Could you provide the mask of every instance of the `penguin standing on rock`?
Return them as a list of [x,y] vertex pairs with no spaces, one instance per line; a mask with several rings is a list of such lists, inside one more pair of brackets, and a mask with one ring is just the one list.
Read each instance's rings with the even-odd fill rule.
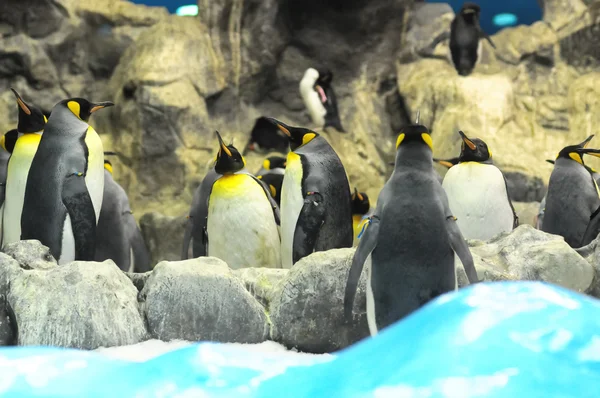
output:
[[394,171],[380,193],[375,210],[354,254],[345,291],[344,308],[346,320],[352,319],[353,303],[363,266],[367,263],[367,319],[371,335],[408,315],[439,295],[457,289],[454,252],[460,258],[470,283],[476,283],[478,279],[472,257],[433,168],[432,153],[432,140],[427,127],[418,124],[418,117],[417,122],[404,128],[398,137],[396,145],[397,151]]
[[333,77],[332,72],[326,69],[318,71],[313,68],[308,68],[305,73],[299,85],[300,93],[306,108],[308,111],[312,121],[318,128],[332,127],[341,132],[345,132],[340,121],[336,97],[331,84]]
[[103,146],[98,134],[87,122],[91,114],[103,108],[114,105],[110,102],[92,103],[82,98],[72,98],[61,101],[54,106],[34,157],[28,174],[21,223],[21,240],[36,239],[49,248],[51,253],[61,265],[76,260],[93,261],[95,255],[96,235],[96,228],[102,205],[104,190],[104,161]]
[[3,145],[11,154],[7,170],[5,201],[2,211],[3,219],[2,232],[3,246],[21,240],[21,218],[23,210],[27,181],[31,165],[38,148],[47,119],[40,109],[25,102],[16,90],[11,89],[15,95],[19,116],[17,130],[7,133],[4,138]]
[[506,181],[504,175],[492,162],[492,154],[485,142],[477,138],[470,139],[463,132],[459,131],[462,141],[459,163],[449,169],[444,178],[442,185],[446,192],[451,210],[458,220],[457,222],[463,235],[467,239],[487,240],[501,233],[510,231],[518,226],[518,218],[509,196]]
[[353,240],[353,231],[350,188],[344,167],[338,156],[326,140],[315,132],[304,128],[292,127],[274,119],[270,119],[281,131],[289,137],[291,150],[288,154],[281,192],[281,251],[283,268],[290,268],[300,259],[316,251],[322,251],[336,248],[351,247]]
[[472,72],[480,58],[481,50],[481,45],[480,38],[484,37],[494,49],[496,48],[490,37],[483,31],[479,24],[480,8],[477,4],[466,2],[462,7],[460,11],[455,17],[451,24],[450,35],[450,53],[452,62],[459,75],[464,76],[468,76]]

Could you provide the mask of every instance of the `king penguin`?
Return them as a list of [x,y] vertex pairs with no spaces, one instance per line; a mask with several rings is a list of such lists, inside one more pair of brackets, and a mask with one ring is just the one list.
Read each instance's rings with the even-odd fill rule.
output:
[[287,154],[289,147],[287,137],[281,133],[282,132],[270,123],[266,117],[260,117],[256,119],[255,124],[251,132],[249,140],[243,151],[242,155],[245,156],[250,151],[261,153],[272,151]]
[[480,38],[484,37],[494,49],[496,48],[492,40],[482,29],[479,24],[480,8],[477,4],[466,2],[463,6],[452,22],[450,30],[450,41],[449,45],[450,49],[451,60],[459,75],[463,76],[467,76],[472,72],[480,58],[481,50],[481,45]]
[[95,260],[101,262],[109,259],[113,260],[118,267],[124,271],[133,272],[145,272],[151,270],[150,255],[133,215],[126,192],[113,178],[113,164],[105,158],[104,163],[104,191],[101,211],[97,226]]
[[344,309],[346,320],[352,319],[353,303],[363,266],[367,263],[367,320],[371,335],[408,315],[439,295],[457,289],[454,252],[458,255],[463,265],[470,283],[476,283],[478,279],[472,256],[448,203],[446,195],[437,178],[433,168],[432,153],[432,140],[427,127],[418,124],[418,116],[415,124],[407,126],[399,134],[396,144],[397,151],[394,171],[380,192],[375,210],[356,249],[349,272],[344,299]]
[[269,119],[289,137],[291,150],[288,154],[281,192],[281,244],[282,266],[289,269],[300,259],[316,251],[323,251],[336,248],[351,247],[353,242],[353,231],[350,188],[344,167],[337,154],[325,139],[315,132],[305,128],[292,127],[274,119]]
[[[263,161],[262,166],[255,175],[260,176],[271,173],[279,174],[283,175],[285,171],[286,158],[279,156],[272,156],[267,158]],[[289,140],[288,145],[289,147]]]
[[27,180],[21,223],[21,240],[36,239],[49,248],[51,253],[61,265],[76,260],[93,261],[95,253],[96,231],[104,193],[104,161],[103,146],[98,134],[87,122],[91,114],[105,107],[112,106],[111,102],[92,103],[82,98],[71,98],[59,102],[53,108],[31,165]]
[[368,195],[364,192],[359,192],[355,186],[354,192],[351,197],[352,202],[351,204],[353,220],[353,225],[354,235],[353,246],[356,246],[364,226],[368,220],[371,212],[371,207]]
[[[459,163],[459,159],[460,158],[456,157],[455,158],[445,159],[441,159],[433,158],[433,161],[446,168],[447,169],[449,169],[455,165]],[[438,178],[441,184],[443,182],[443,178],[438,172]]]
[[21,217],[23,209],[27,179],[33,159],[38,148],[47,119],[40,109],[25,102],[16,90],[11,89],[15,96],[18,110],[18,115],[17,137],[9,132],[5,137],[4,145],[12,148],[7,171],[5,201],[2,210],[3,217],[2,230],[2,246],[21,240]]
[[[218,132],[219,149],[214,166],[215,172],[219,175],[212,185],[207,202],[206,237],[208,244],[207,255],[222,259],[233,269],[252,267],[265,267],[280,268],[279,212],[267,189],[256,177],[246,171],[244,158],[233,145],[226,146]],[[199,202],[204,203],[203,197]]]
[[508,194],[507,184],[503,173],[493,164],[491,152],[485,142],[477,138],[469,139],[463,132],[459,131],[462,141],[459,163],[449,169],[444,178],[442,185],[446,192],[453,215],[458,218],[458,224],[463,235],[468,239],[488,240],[502,232],[508,232],[518,226],[518,218]]
[[[584,238],[593,215],[600,206],[598,186],[592,175],[584,166],[583,155],[587,154],[599,157],[598,150],[585,148],[593,136],[590,136],[581,144],[567,146],[560,151],[556,158],[549,181],[543,220],[541,226],[542,231],[553,234],[563,236],[566,242],[573,248],[578,248],[588,243]],[[597,237],[588,234],[591,239]]]

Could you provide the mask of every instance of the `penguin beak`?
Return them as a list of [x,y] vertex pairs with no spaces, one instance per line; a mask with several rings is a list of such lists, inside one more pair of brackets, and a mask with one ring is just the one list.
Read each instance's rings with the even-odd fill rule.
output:
[[364,198],[359,191],[358,193],[357,191],[357,196],[360,201],[363,201],[364,199]]
[[575,151],[575,152],[581,154],[579,155],[585,154],[593,156],[598,157],[600,158],[600,150],[598,149],[589,149],[583,148]]
[[93,113],[98,110],[107,107],[114,106],[114,103],[109,101],[104,101],[106,102],[93,103],[91,104],[92,106],[90,110],[90,113]]
[[433,160],[439,164],[449,169],[449,167],[450,169],[453,165],[454,164],[446,160],[443,160],[434,158]]
[[12,88],[10,88],[16,98],[16,100],[19,106],[27,115],[31,115],[31,111],[27,105],[25,103],[20,96],[17,91]]
[[461,131],[459,131],[459,133],[463,141],[471,150],[475,150],[476,149],[476,145]]
[[546,163],[547,162],[551,164],[554,164],[555,163],[554,160],[548,159],[546,159]]
[[232,155],[231,151],[227,147],[224,142],[219,132],[217,131],[215,131],[216,134],[219,141],[220,149],[226,153],[230,158]]
[[590,142],[595,135],[590,135],[589,137],[584,140],[584,141],[577,145],[583,148],[587,148]]
[[287,136],[291,138],[291,136],[290,127],[279,121],[273,118],[266,118],[266,120],[267,120],[279,128],[280,132],[281,131]]

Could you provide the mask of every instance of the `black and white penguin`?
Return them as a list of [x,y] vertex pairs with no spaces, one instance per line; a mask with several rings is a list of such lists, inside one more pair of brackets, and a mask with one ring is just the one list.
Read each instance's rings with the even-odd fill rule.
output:
[[299,85],[300,93],[306,108],[308,111],[312,121],[317,128],[333,127],[340,132],[345,132],[342,126],[339,115],[336,97],[331,83],[333,78],[332,72],[327,69],[317,70],[313,68],[308,68],[305,73]]
[[[285,170],[286,158],[279,156],[272,156],[265,159],[262,164],[260,168],[255,175],[260,176],[271,173],[279,174],[283,175]],[[288,145],[289,147],[289,140]]]
[[109,259],[113,260],[121,270],[131,272],[145,272],[151,270],[151,261],[150,254],[132,213],[126,192],[113,178],[113,164],[105,158],[104,163],[104,192],[101,211],[97,226],[96,241],[95,261],[101,262]]
[[289,150],[289,143],[287,137],[278,129],[264,117],[260,117],[256,119],[255,124],[251,132],[249,140],[241,155],[245,155],[250,151],[265,153],[271,151],[287,154]]
[[467,76],[472,72],[480,58],[481,50],[481,45],[480,38],[484,37],[494,49],[496,48],[490,37],[483,31],[479,24],[480,8],[477,4],[466,2],[463,6],[452,22],[450,32],[450,54],[452,63],[460,76]]
[[2,226],[2,246],[21,240],[21,217],[23,209],[27,180],[32,162],[39,145],[47,119],[40,109],[25,102],[16,90],[11,89],[16,99],[18,114],[18,123],[17,130],[9,132],[4,136],[4,147],[12,153],[8,164],[6,182],[5,200],[2,210],[3,219]]
[[491,152],[485,142],[477,138],[470,139],[463,132],[459,131],[462,141],[459,163],[449,169],[444,178],[442,185],[446,192],[450,207],[465,238],[470,239],[488,240],[501,233],[510,231],[518,226],[518,218],[508,194],[506,179],[501,171],[493,164]]
[[287,126],[283,123],[274,119],[269,119],[289,137],[291,150],[288,154],[281,192],[281,252],[283,268],[290,268],[300,259],[316,251],[322,251],[336,248],[351,247],[353,240],[353,232],[350,189],[344,166],[336,153],[326,140],[315,132],[305,128]]
[[378,331],[403,318],[435,298],[447,292],[457,289],[454,252],[460,258],[470,283],[478,282],[477,275],[472,256],[448,203],[446,195],[436,176],[432,159],[432,140],[427,128],[417,122],[404,128],[399,135],[396,144],[397,151],[394,171],[380,193],[375,210],[361,238],[353,258],[345,291],[344,308],[346,319],[352,319],[353,303],[363,266],[367,263],[367,319],[371,335],[376,335]]
[[281,191],[283,182],[284,174],[276,172],[271,172],[261,175],[257,176],[258,179],[267,186],[272,197],[275,201],[279,208],[281,204]]
[[98,134],[87,122],[92,113],[114,104],[110,102],[92,103],[82,98],[71,98],[59,102],[52,110],[30,168],[27,180],[21,223],[21,240],[36,239],[48,247],[60,265],[76,260],[93,261],[95,253],[96,237],[96,228],[102,205],[104,190],[104,155],[102,142]]
[[352,202],[351,204],[353,220],[353,225],[354,235],[353,246],[356,246],[358,243],[359,237],[361,233],[371,214],[371,207],[368,195],[364,192],[359,192],[355,186],[354,192],[351,197]]

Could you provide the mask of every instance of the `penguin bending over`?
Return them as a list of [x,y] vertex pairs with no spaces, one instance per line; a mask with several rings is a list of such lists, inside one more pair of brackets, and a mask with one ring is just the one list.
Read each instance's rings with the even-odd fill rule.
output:
[[25,102],[16,90],[11,89],[16,98],[17,107],[19,113],[17,130],[9,132],[5,135],[4,146],[12,153],[8,162],[6,185],[5,200],[2,210],[3,221],[2,226],[2,246],[21,240],[21,219],[23,210],[27,181],[33,159],[37,151],[47,119],[40,109]]
[[266,117],[260,117],[256,119],[255,124],[251,132],[249,141],[243,151],[242,155],[245,156],[249,151],[260,152],[264,152],[273,151],[285,154],[289,151],[289,146],[287,137],[280,132]]
[[354,235],[353,246],[356,246],[358,244],[359,236],[368,220],[370,213],[371,208],[368,195],[363,192],[359,192],[355,186],[354,192],[351,197],[352,202],[351,204],[353,220],[353,227]]
[[104,159],[104,192],[101,211],[97,226],[96,247],[94,261],[101,262],[111,258],[121,270],[131,272],[145,272],[151,270],[150,255],[132,213],[126,192],[113,178],[113,167],[111,161]]
[[[593,226],[596,222],[594,214],[600,206],[600,200],[598,186],[591,173],[584,167],[583,154],[599,157],[598,150],[585,148],[593,136],[591,136],[580,144],[567,146],[561,150],[557,156],[549,181],[543,220],[541,226],[542,231],[553,234],[563,236],[566,242],[573,248],[578,248],[587,244],[593,239]],[[589,228],[589,233],[585,233]]]
[[456,15],[451,24],[449,45],[450,49],[451,60],[459,75],[464,76],[468,76],[472,72],[480,58],[481,48],[480,38],[484,37],[494,49],[496,48],[490,37],[483,31],[479,24],[480,8],[477,4],[471,3],[464,3],[459,13]]
[[82,98],[71,98],[59,102],[53,109],[47,123],[32,162],[27,180],[21,223],[21,240],[36,239],[49,248],[60,265],[76,260],[93,261],[95,255],[96,237],[96,228],[101,209],[104,191],[104,161],[103,146],[98,134],[87,122],[92,113],[105,107],[112,106],[112,102],[92,103]]
[[[208,209],[206,223],[207,255],[222,259],[233,269],[261,266],[279,268],[281,263],[279,230],[279,215],[277,207],[264,185],[255,177],[245,170],[245,160],[233,145],[226,146],[217,131],[219,143],[219,151],[216,158],[214,170],[219,175],[212,185],[207,202]],[[199,203],[206,203],[201,197]]]
[[449,169],[444,178],[442,185],[446,192],[450,207],[465,238],[470,239],[488,240],[500,233],[510,231],[518,226],[518,218],[508,194],[506,179],[503,174],[492,162],[492,155],[486,143],[478,138],[470,139],[461,131],[459,131],[462,141],[459,163]]
[[290,268],[300,259],[316,251],[323,251],[336,248],[351,247],[353,240],[353,232],[350,189],[344,166],[336,153],[326,140],[315,132],[304,128],[292,127],[274,119],[269,119],[289,137],[291,150],[288,154],[281,192],[281,251],[283,268]]
[[432,140],[426,127],[420,124],[416,123],[404,128],[398,137],[396,145],[397,151],[394,171],[380,193],[375,210],[354,254],[345,291],[344,308],[346,320],[352,319],[352,311],[355,294],[363,267],[367,262],[367,319],[371,335],[408,315],[439,295],[457,289],[454,252],[460,258],[470,283],[476,283],[478,279],[472,257],[433,168],[432,153]]

